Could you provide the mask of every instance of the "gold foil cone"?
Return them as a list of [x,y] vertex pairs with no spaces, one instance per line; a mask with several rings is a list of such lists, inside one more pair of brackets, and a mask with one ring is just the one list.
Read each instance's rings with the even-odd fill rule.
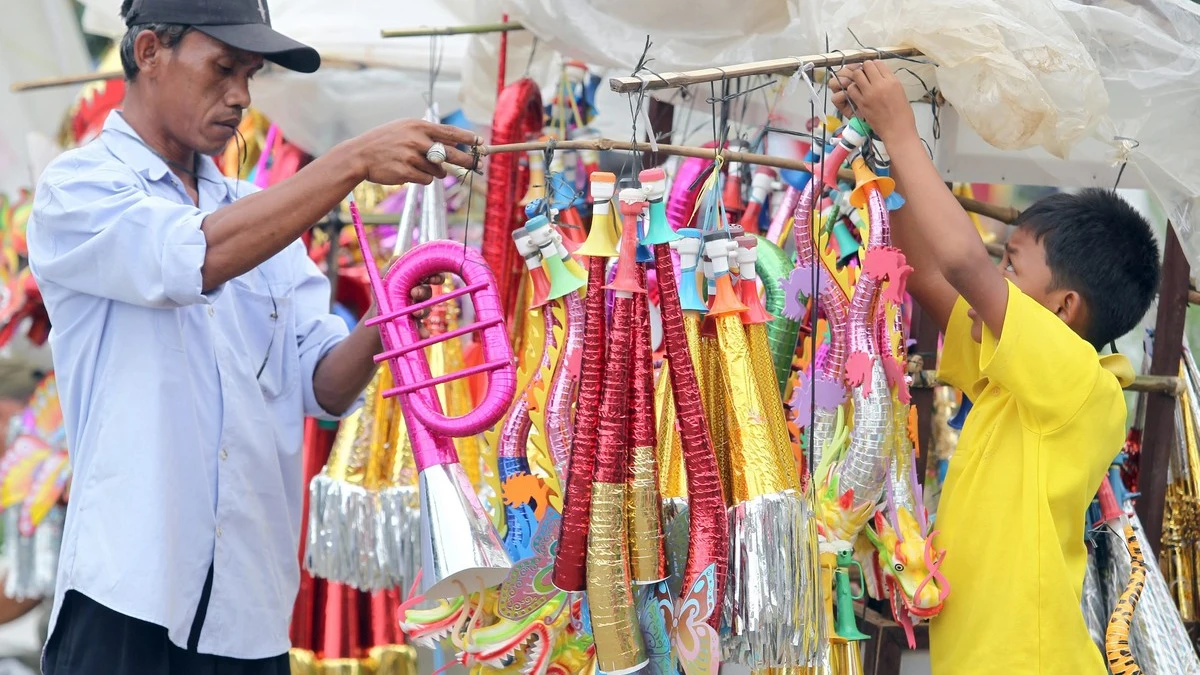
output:
[[609,675],[618,675],[635,671],[647,663],[642,634],[639,628],[631,585],[629,564],[626,555],[626,521],[624,515],[626,484],[593,483],[587,561],[587,592],[599,670]]
[[788,489],[800,491],[799,477],[796,469],[782,401],[767,338],[767,324],[750,324],[746,329],[751,365],[755,383],[767,422],[770,442],[779,472],[786,481]]
[[413,647],[405,645],[387,645],[372,648],[369,653],[371,659],[375,664],[374,675],[418,675],[418,659],[416,651]]
[[725,388],[719,384],[723,379],[721,371],[721,358],[717,341],[711,338],[700,337],[698,341],[701,365],[697,372],[703,399],[702,403],[709,424],[709,428],[725,503],[728,506],[744,499],[735,488],[731,456],[730,437],[727,421],[728,410],[725,399]]
[[290,671],[291,675],[320,675],[316,657],[314,653],[308,650],[298,649],[291,649],[289,653]]
[[[729,434],[735,480],[739,474],[745,482],[745,497],[738,502],[787,490],[791,483],[785,476],[772,443],[766,414],[755,380],[746,333],[740,320],[735,314],[716,318],[720,365],[725,384],[725,396],[733,415],[733,424]],[[739,486],[735,482],[735,496]]]
[[326,659],[319,662],[319,668],[318,672],[322,675],[374,675],[375,671],[372,664],[369,660],[347,659]]
[[670,382],[667,359],[664,358],[655,392],[656,430],[657,435],[655,453],[657,458],[659,489],[662,499],[679,498],[686,497],[686,476],[683,463],[681,439],[677,427],[673,392]]
[[663,551],[663,530],[661,518],[661,500],[657,489],[654,452],[654,447],[633,447],[630,456],[632,478],[627,490],[628,502],[627,511],[629,523],[628,541],[633,582],[639,584],[655,583],[666,578],[666,563]]

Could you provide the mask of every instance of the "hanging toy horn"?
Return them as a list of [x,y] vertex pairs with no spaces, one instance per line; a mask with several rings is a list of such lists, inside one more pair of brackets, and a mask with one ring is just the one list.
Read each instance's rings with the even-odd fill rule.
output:
[[[398,260],[383,280],[374,262],[356,204],[351,201],[351,213],[380,315],[365,323],[379,326],[385,351],[374,358],[378,362],[389,360],[396,387],[383,393],[384,397],[403,397],[403,411],[419,474],[424,597],[434,599],[466,595],[468,589],[497,586],[505,580],[512,565],[459,460],[450,438],[475,435],[496,424],[512,402],[516,386],[512,349],[506,334],[496,282],[480,254],[462,244],[446,240],[423,243]],[[433,378],[423,350],[431,345],[480,331],[484,364]],[[412,317],[414,313],[462,296],[470,296],[478,322],[422,340]],[[480,373],[488,373],[488,388],[481,404],[466,415],[450,418],[442,412],[434,386]],[[464,285],[424,302],[412,303],[410,291],[424,280],[436,274],[458,275]]]

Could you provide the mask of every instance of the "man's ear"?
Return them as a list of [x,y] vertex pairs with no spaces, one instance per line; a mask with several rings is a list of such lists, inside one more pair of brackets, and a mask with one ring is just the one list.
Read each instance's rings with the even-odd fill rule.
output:
[[134,56],[140,74],[152,77],[161,66],[166,50],[155,33],[149,30],[142,30],[134,39]]

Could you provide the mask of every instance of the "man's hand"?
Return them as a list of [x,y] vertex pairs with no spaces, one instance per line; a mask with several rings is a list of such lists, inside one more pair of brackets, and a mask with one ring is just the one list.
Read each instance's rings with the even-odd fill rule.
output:
[[446,162],[474,171],[475,155],[456,149],[455,144],[479,145],[482,141],[472,133],[461,128],[418,120],[399,120],[378,127],[352,140],[367,181],[387,185],[397,185],[412,182],[427,185],[433,180],[445,178],[445,166],[428,161],[426,154],[435,143],[442,143],[445,148]]
[[915,117],[901,82],[883,62],[872,60],[859,65],[851,65],[841,69],[829,81],[833,104],[847,117],[857,116],[867,122],[878,136],[888,145],[904,134],[916,135]]

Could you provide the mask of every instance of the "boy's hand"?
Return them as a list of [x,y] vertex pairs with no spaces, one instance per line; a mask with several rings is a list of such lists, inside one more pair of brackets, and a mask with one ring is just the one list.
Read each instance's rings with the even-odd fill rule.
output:
[[915,118],[902,84],[892,71],[881,61],[871,60],[859,65],[849,65],[839,70],[829,80],[833,103],[847,117],[858,116],[869,124],[874,132],[887,144],[891,145],[901,134],[916,134]]

